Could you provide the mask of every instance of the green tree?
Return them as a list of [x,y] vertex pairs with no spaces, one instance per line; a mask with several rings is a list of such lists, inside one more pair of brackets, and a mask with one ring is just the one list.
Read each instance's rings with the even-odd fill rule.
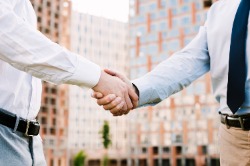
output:
[[[110,129],[108,121],[104,121],[104,123],[101,131],[100,132],[102,136],[102,142],[105,149],[108,150],[109,147],[112,143],[110,136]],[[102,161],[102,165],[104,166],[108,166],[109,160],[109,158],[107,153],[106,151]]]
[[85,161],[87,157],[86,153],[83,151],[81,151],[75,155],[74,160],[74,166],[84,166],[85,165]]
[[110,138],[110,129],[108,121],[104,121],[104,124],[101,131],[102,136],[102,140],[104,148],[107,149],[108,149],[108,148],[112,143],[111,139]]

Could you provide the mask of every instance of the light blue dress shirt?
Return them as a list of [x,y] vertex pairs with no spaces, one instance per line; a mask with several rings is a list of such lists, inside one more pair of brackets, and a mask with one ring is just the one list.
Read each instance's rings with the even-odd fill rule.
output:
[[[156,104],[182,89],[207,72],[210,71],[211,75],[213,90],[215,96],[220,105],[218,111],[223,113],[232,114],[227,105],[227,94],[228,72],[229,52],[230,48],[232,27],[235,15],[240,2],[240,0],[220,0],[213,4],[208,13],[205,25],[201,27],[197,35],[186,47],[158,65],[154,70],[144,76],[133,81],[133,82],[137,87],[140,93],[139,104],[140,106],[148,104]],[[243,114],[250,113],[250,69],[248,68],[248,64],[250,64],[250,38],[248,33],[247,39],[246,62],[247,60],[247,78],[245,88],[245,101],[242,106],[237,112],[236,114]],[[250,18],[249,16],[248,31],[250,33]]]

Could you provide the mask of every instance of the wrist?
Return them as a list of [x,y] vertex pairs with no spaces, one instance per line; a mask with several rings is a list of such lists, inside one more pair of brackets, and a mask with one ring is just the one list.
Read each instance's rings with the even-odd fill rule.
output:
[[101,72],[99,80],[97,84],[92,88],[94,91],[98,91],[100,86],[103,86],[101,85],[105,79],[104,76],[105,78],[105,73],[102,69]]

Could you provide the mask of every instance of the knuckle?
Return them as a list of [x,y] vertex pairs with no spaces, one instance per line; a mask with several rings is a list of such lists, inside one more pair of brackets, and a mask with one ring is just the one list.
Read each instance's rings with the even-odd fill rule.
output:
[[119,106],[118,104],[115,108],[116,110],[120,110],[121,108],[120,104]]
[[118,103],[116,102],[118,101],[113,101],[111,104],[111,106],[115,107]]
[[129,112],[130,111],[126,111],[125,113],[124,111],[124,115],[128,114]]
[[121,90],[122,93],[125,93],[126,91],[125,87],[124,89],[123,87]]
[[127,87],[124,83],[122,86],[122,91],[124,91],[124,93],[127,89]]
[[118,113],[118,109],[117,111],[114,107],[114,109],[112,109],[109,111],[113,114],[117,114]]
[[107,105],[103,106],[103,109],[108,110],[107,106],[105,106]]
[[97,103],[100,107],[101,105],[101,103],[98,99]]
[[106,103],[109,103],[110,101],[109,97],[108,99],[107,97],[105,100]]

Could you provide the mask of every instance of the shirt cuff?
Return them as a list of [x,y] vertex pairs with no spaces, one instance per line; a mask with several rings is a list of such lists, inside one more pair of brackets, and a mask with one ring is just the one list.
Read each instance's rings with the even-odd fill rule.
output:
[[79,56],[77,56],[77,60],[78,64],[76,69],[73,75],[69,78],[68,82],[72,84],[77,85],[81,87],[93,88],[99,81],[101,74],[101,67],[96,64],[88,60],[83,57]]
[[151,97],[152,92],[153,94],[153,89],[151,87],[147,82],[146,80],[142,80],[139,78],[140,79],[136,79],[131,82],[136,86],[137,90],[138,88],[139,96],[139,100],[138,107],[151,105],[150,101]]

